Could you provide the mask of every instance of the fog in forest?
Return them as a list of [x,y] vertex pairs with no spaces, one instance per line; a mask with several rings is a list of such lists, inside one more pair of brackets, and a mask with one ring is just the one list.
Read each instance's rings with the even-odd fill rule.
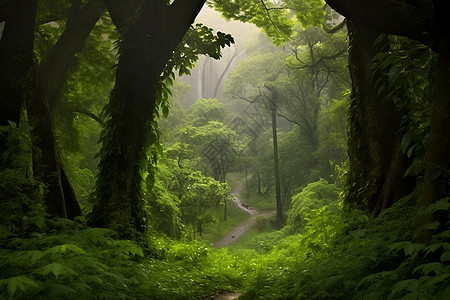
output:
[[450,83],[450,33],[443,3],[436,1],[395,1],[289,0],[100,1],[0,0],[0,299],[396,299],[450,299],[450,180]]

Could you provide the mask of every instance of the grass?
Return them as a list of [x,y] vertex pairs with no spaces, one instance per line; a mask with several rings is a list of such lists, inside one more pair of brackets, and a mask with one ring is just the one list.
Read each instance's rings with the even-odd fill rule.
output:
[[241,194],[241,197],[245,203],[246,203],[256,210],[261,211],[275,210],[276,208],[276,203],[275,196],[271,194],[266,195],[264,194],[260,195],[252,193],[245,193],[245,192]]
[[275,219],[275,217],[268,219],[261,218],[257,219],[257,223],[255,227],[250,230],[233,244],[229,246],[229,250],[233,250],[250,249],[259,250],[266,247],[268,236],[279,235],[279,231],[276,231],[272,225],[272,224]]
[[[214,242],[219,240],[224,237],[227,233],[250,217],[249,215],[238,208],[230,200],[227,207],[227,221],[224,221],[223,212],[223,206],[212,209],[211,214],[218,220],[215,223],[206,225],[204,229],[203,238],[209,241]],[[276,209],[275,199],[273,195],[249,195],[243,190],[240,195],[244,202],[259,211],[267,211]],[[260,229],[253,229],[238,240],[238,244],[250,239],[262,232],[269,232],[273,230],[268,220],[264,220],[263,223],[255,226]],[[227,182],[233,192],[234,191],[239,190],[239,184],[243,183],[245,190],[245,179],[243,173],[231,173],[226,176],[228,177]],[[266,229],[261,232],[261,225]]]
[[233,203],[229,202],[227,206],[227,221],[224,221],[224,212],[223,207],[219,207],[215,208],[211,211],[212,215],[217,219],[217,222],[205,226],[204,231],[203,238],[213,242],[217,241],[224,237],[227,233],[244,221],[249,218],[249,215],[238,208]]

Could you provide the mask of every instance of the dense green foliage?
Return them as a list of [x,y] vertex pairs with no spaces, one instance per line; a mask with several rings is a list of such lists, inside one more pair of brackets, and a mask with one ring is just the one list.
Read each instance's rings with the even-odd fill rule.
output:
[[[448,229],[436,235],[427,243],[410,242],[415,233],[417,208],[412,197],[408,197],[386,211],[378,219],[373,219],[360,211],[353,211],[349,213],[334,213],[326,208],[311,211],[307,216],[307,221],[304,233],[285,237],[282,233],[257,235],[253,239],[254,250],[248,250],[242,253],[251,263],[246,273],[251,275],[244,288],[246,292],[242,299],[412,299],[445,299],[449,294],[448,286],[450,278],[448,263]],[[442,201],[429,208],[426,212],[438,211],[448,214],[448,201]]]
[[[440,150],[429,145],[435,112],[430,108],[439,89],[435,84],[442,54],[420,42],[403,37],[381,34],[370,47],[378,50],[371,61],[350,61],[350,71],[365,69],[363,79],[355,72],[347,76],[348,42],[355,43],[355,35],[349,22],[350,39],[345,31],[337,29],[331,34],[321,27],[331,12],[322,0],[206,1],[226,18],[252,23],[262,30],[247,41],[245,55],[235,64],[230,61],[220,79],[225,81],[223,96],[186,101],[186,95],[191,87],[178,79],[190,74],[201,54],[220,60],[223,48],[234,43],[233,37],[202,24],[185,24],[185,36],[164,54],[161,49],[177,37],[165,34],[178,26],[177,20],[158,16],[183,17],[166,14],[184,1],[71,1],[40,0],[34,32],[34,70],[18,70],[23,97],[20,122],[1,121],[10,126],[0,126],[0,299],[210,299],[224,292],[242,292],[240,299],[448,299],[450,295],[450,201],[448,189],[434,193],[443,199],[424,205],[424,180],[428,153]],[[48,191],[55,187],[48,178],[38,176],[37,162],[51,151],[57,168],[49,172],[63,196],[80,203],[87,216],[57,216],[49,207]],[[83,25],[73,26],[91,5],[96,8],[95,23],[81,44],[60,50],[55,46]],[[41,94],[49,132],[36,132],[32,106]],[[274,218],[276,203],[275,161],[279,164],[284,225]],[[368,211],[377,195],[362,197],[372,184],[382,187],[380,194],[386,198],[378,211]],[[234,228],[247,232],[226,249],[216,249],[220,240]],[[45,60],[62,58],[68,52],[61,74],[46,74]],[[366,181],[361,187],[355,177],[383,172],[387,184]],[[11,11],[15,12],[13,0],[0,2],[0,22]],[[347,156],[347,148],[378,163],[359,166],[355,156]],[[447,179],[448,170],[436,164],[436,177]],[[240,199],[254,210],[252,215],[232,202]],[[55,141],[43,148],[36,142],[55,136]],[[372,98],[363,93],[372,82],[376,95]],[[118,17],[114,6],[133,9]],[[380,128],[364,131],[365,123],[380,124]],[[387,112],[397,123],[378,116]],[[52,88],[49,78],[62,79]],[[4,96],[1,84],[0,101],[10,104]],[[350,198],[355,196],[360,209],[351,204]],[[0,51],[7,47],[0,35]],[[397,185],[408,192],[396,194]],[[368,149],[357,149],[368,140]]]

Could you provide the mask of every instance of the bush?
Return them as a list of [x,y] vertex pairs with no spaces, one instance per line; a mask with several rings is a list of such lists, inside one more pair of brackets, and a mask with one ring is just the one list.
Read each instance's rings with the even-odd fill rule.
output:
[[304,228],[306,223],[305,219],[306,215],[314,209],[318,209],[327,205],[331,211],[336,212],[338,209],[338,203],[339,189],[333,184],[329,184],[325,179],[320,179],[319,181],[310,183],[299,193],[293,196],[291,202],[291,209],[287,212],[288,217],[286,229],[289,233],[296,233],[301,232]]

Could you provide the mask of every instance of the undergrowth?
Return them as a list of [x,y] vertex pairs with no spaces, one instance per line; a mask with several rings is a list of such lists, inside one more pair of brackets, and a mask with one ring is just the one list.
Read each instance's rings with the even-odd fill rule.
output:
[[27,238],[12,237],[3,226],[0,230],[2,234],[0,256],[0,299],[197,299],[217,294],[223,291],[237,290],[241,281],[241,274],[236,266],[236,259],[225,251],[214,251],[209,244],[202,242],[183,243],[160,237],[152,237],[144,247],[131,241],[116,239],[113,231],[97,228],[87,228],[75,222],[60,219],[58,220],[48,220],[49,233],[37,233]]
[[[249,277],[244,286],[244,295],[239,299],[450,299],[450,266],[450,231],[448,227],[449,199],[441,200],[427,209],[424,214],[444,214],[442,225],[438,221],[421,226],[417,223],[419,213],[412,194],[385,211],[379,217],[374,219],[356,210],[343,213],[334,213],[326,207],[312,210],[307,216],[307,223],[303,234],[289,235],[282,231],[264,234],[254,238],[254,249],[239,251],[245,263],[243,272]],[[425,243],[413,242],[417,239],[416,232],[419,227],[432,228],[436,230],[430,241]]]

